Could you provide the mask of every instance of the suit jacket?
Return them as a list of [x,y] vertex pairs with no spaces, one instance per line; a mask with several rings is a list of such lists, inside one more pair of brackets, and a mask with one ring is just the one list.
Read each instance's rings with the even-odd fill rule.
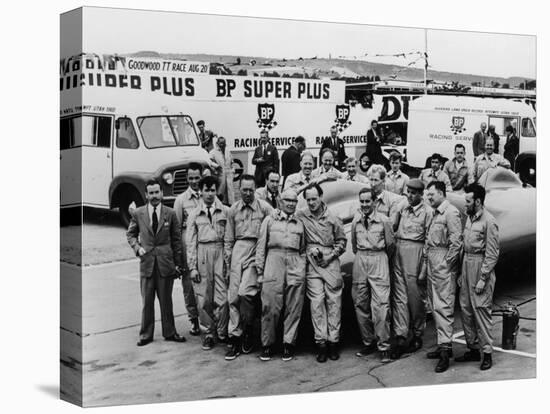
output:
[[385,164],[386,160],[382,154],[381,143],[377,141],[376,137],[371,128],[367,132],[367,140],[366,153],[368,156],[371,163],[376,164],[381,164],[381,165]]
[[140,259],[140,276],[147,278],[151,277],[153,273],[155,262],[156,262],[161,277],[174,277],[176,273],[175,266],[182,267],[182,251],[181,228],[174,210],[162,204],[157,231],[155,235],[151,225],[146,204],[138,208],[133,212],[127,233],[127,240],[137,256],[140,247],[144,248],[146,252]]
[[299,172],[301,169],[300,163],[301,159],[299,151],[293,146],[291,146],[285,150],[282,155],[281,160],[281,165],[283,180],[283,187],[287,176]]
[[319,161],[321,158],[321,154],[325,148],[330,148],[334,152],[335,156],[335,160],[334,165],[338,170],[342,171],[345,167],[344,162],[347,157],[345,153],[344,141],[340,138],[337,138],[336,145],[334,143],[332,136],[323,140],[319,154]]
[[[265,158],[263,155],[263,149],[262,144],[256,147],[252,161],[252,165],[256,165],[255,172],[255,178],[257,186],[265,186],[265,175],[268,170],[273,170],[279,173],[279,157],[277,149],[274,145],[269,143],[266,145],[266,149]],[[259,161],[262,157],[264,161]]]
[[473,152],[475,157],[479,156],[485,152],[485,143],[487,135],[486,131],[484,134],[481,130],[478,130],[474,135],[472,144],[473,146]]

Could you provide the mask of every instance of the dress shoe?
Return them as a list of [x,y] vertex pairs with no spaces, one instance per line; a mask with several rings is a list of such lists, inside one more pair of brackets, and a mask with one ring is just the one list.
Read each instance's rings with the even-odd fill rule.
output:
[[480,351],[476,349],[471,349],[467,351],[461,356],[459,356],[455,358],[455,362],[474,362],[481,361],[481,358]]
[[230,347],[226,353],[225,356],[225,360],[229,360],[228,361],[236,359],[240,354],[241,349],[240,338],[236,337],[232,338],[230,338]]
[[205,350],[211,350],[214,346],[214,341],[212,337],[205,337],[202,344],[202,349]]
[[327,347],[326,343],[319,343],[318,346],[318,350],[316,358],[317,362],[322,363],[326,362],[327,360]]
[[191,324],[192,326],[189,332],[189,334],[193,336],[197,336],[200,335],[200,325],[198,319],[199,318],[194,318],[191,320]]
[[[427,358],[430,359],[438,359],[440,358],[440,354],[442,350],[443,349],[439,347],[434,351],[433,351],[427,353]],[[447,350],[448,356],[451,357],[453,356],[452,350]]]
[[252,335],[248,334],[250,333],[246,333],[243,335],[242,348],[242,352],[245,354],[249,354],[253,349],[254,344],[253,341]]
[[137,342],[137,346],[142,347],[140,346],[144,346],[154,341],[152,340],[154,339],[141,339]]
[[414,353],[422,348],[423,344],[422,338],[420,337],[414,336],[408,346],[405,350],[405,353]]
[[186,338],[176,333],[171,336],[164,339],[167,341],[169,341],[181,343],[186,342]]
[[390,356],[390,352],[388,351],[381,351],[381,362],[383,363],[387,363],[391,362],[392,358]]
[[490,353],[483,353],[483,358],[482,362],[480,366],[480,370],[487,370],[491,368],[492,366],[492,354]]
[[334,361],[339,359],[340,358],[339,349],[338,350],[339,347],[337,342],[328,342],[328,357],[329,359]]
[[290,344],[285,344],[287,343],[283,344],[283,351],[282,360],[285,361],[289,361],[293,359],[294,357],[295,352],[294,351],[294,346]]
[[272,353],[271,347],[267,346],[264,346],[261,353],[259,357],[261,361],[267,361],[271,360],[273,354]]
[[373,353],[377,350],[377,347],[375,343],[371,343],[373,344],[366,345],[359,351],[356,354],[357,357],[364,357]]
[[436,373],[440,373],[444,372],[449,368],[450,360],[449,351],[445,349],[442,349],[440,353],[438,364],[436,366],[435,371]]

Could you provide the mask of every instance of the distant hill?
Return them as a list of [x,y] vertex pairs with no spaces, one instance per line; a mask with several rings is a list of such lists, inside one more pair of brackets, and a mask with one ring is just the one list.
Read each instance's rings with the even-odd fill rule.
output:
[[[285,60],[263,57],[224,55],[160,53],[152,51],[141,51],[131,55],[137,57],[149,57],[198,61],[223,64],[228,67],[236,74],[240,70],[263,69],[272,67],[273,71],[277,71],[277,67],[294,67],[298,70],[302,68],[309,72],[316,71],[320,76],[337,77],[344,74],[355,74],[361,76],[379,76],[382,80],[389,79],[393,76],[400,80],[417,81],[423,81],[424,74],[422,69],[388,64],[384,64],[365,61],[340,59],[312,58]],[[468,74],[429,70],[428,78],[437,82],[457,82],[469,86],[474,82],[479,82],[489,87],[493,81],[501,84],[507,84],[512,88],[517,87],[526,80],[534,80],[528,78],[514,77],[506,78],[472,74]],[[251,67],[250,61],[256,61],[255,65]],[[240,64],[237,64],[237,59],[240,59]]]

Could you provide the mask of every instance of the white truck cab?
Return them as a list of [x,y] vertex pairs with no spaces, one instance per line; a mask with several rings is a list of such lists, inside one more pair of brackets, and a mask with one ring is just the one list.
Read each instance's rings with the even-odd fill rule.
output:
[[133,203],[138,206],[145,204],[145,184],[151,177],[161,181],[165,204],[171,205],[177,195],[187,188],[186,170],[190,162],[198,162],[204,165],[210,165],[208,154],[200,145],[193,119],[190,115],[181,111],[182,107],[172,98],[161,95],[148,94],[129,88],[99,87],[95,85],[82,85],[78,88],[68,87],[66,82],[61,91],[60,132],[61,166],[61,208],[84,206],[109,209],[118,208],[124,225],[129,222],[128,206]]

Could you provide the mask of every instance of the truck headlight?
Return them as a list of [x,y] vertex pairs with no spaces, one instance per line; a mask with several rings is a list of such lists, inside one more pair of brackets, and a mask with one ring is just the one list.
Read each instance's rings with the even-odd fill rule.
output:
[[162,177],[165,182],[169,185],[173,184],[174,180],[174,178],[172,174],[168,172],[166,173],[164,173]]

